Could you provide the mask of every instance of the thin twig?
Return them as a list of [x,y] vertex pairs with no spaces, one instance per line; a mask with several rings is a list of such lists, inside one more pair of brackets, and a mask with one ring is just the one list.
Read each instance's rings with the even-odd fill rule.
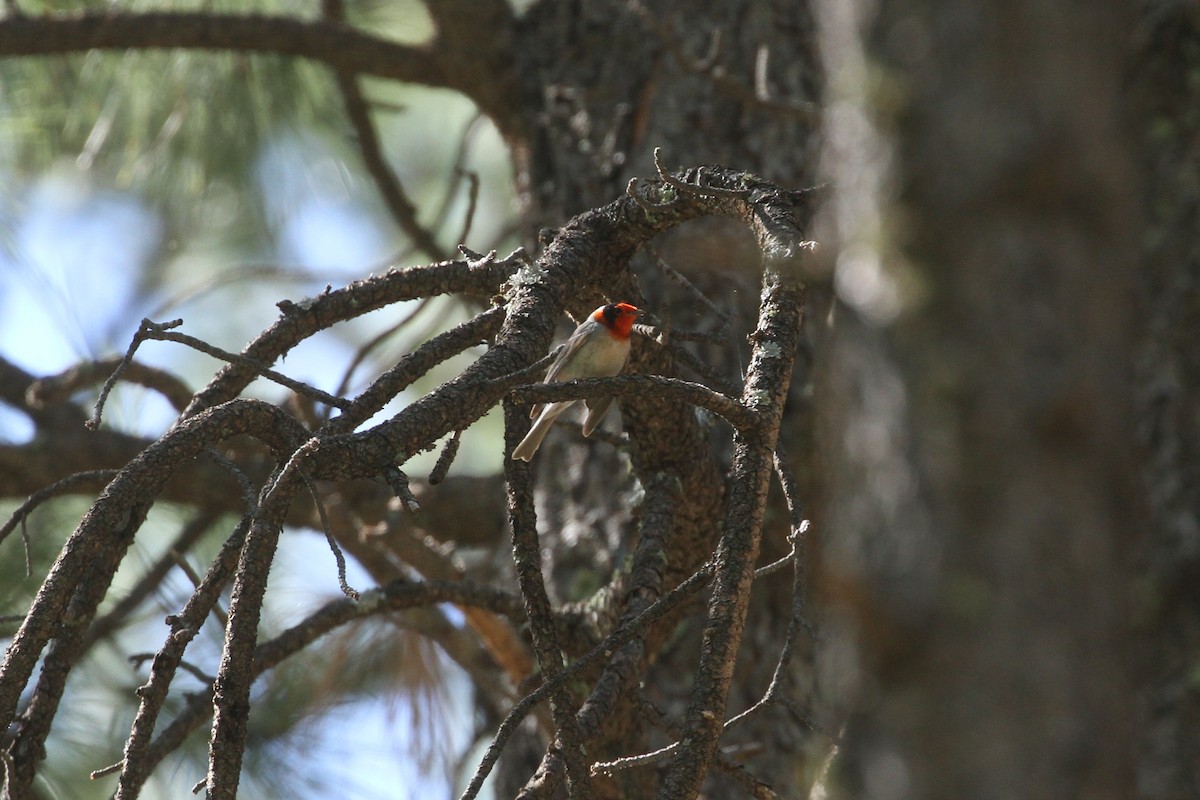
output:
[[383,470],[383,475],[394,494],[402,503],[408,511],[414,513],[420,510],[420,504],[410,488],[409,480],[406,474],[396,466],[391,466]]
[[462,430],[456,430],[452,436],[446,443],[428,479],[429,485],[438,485],[445,479],[459,449],[461,438]]
[[501,306],[493,306],[449,330],[435,336],[401,359],[357,396],[351,404],[321,429],[323,434],[347,433],[379,411],[386,403],[436,366],[487,339],[499,329],[505,317],[505,309]]
[[713,367],[701,360],[688,350],[670,341],[665,346],[678,364],[711,384],[715,390],[732,397],[741,393],[741,387],[730,382],[715,371]]
[[[199,667],[181,659],[178,666],[203,683],[211,684],[215,679],[213,676],[207,673]],[[136,668],[138,668],[147,661],[153,660],[157,655],[157,653],[144,652],[146,653],[138,653],[127,656],[127,660]]]
[[73,491],[84,485],[99,484],[101,488],[117,475],[118,470],[112,469],[86,471],[72,474],[32,494],[14,511],[10,517],[0,528],[0,543],[19,525],[23,525],[28,516],[39,506],[51,498]]
[[[758,779],[743,765],[734,761],[724,752],[718,752],[714,760],[717,767],[736,781],[756,800],[778,800],[778,796],[769,786]],[[646,698],[645,693],[639,692],[635,697],[639,712],[654,726],[676,739],[680,737],[680,728],[670,720],[664,712]],[[604,765],[595,764],[592,770],[606,774],[612,774]]]
[[125,354],[118,363],[115,369],[102,386],[97,399],[92,417],[85,421],[85,426],[93,431],[100,427],[103,410],[109,395],[117,382],[133,361],[133,357],[142,341],[149,337],[149,332],[153,330],[163,332],[182,325],[183,319],[177,319],[162,323],[155,323],[147,319],[143,319],[139,328],[133,337]]
[[[784,642],[770,682],[761,699],[752,706],[729,720],[725,724],[725,730],[730,730],[758,713],[777,698],[789,665],[798,633],[802,629],[811,633],[811,628],[805,617],[804,610],[804,586],[803,545],[802,538],[807,529],[806,523],[800,530],[788,536],[792,547],[789,555],[793,564],[792,606]],[[813,723],[805,719],[806,724],[813,730]]]
[[786,451],[782,443],[777,443],[773,459],[775,473],[780,483],[789,512],[789,518],[793,532],[799,531],[802,525],[806,524],[803,518],[803,508],[800,497],[801,491]]
[[170,332],[165,328],[144,319],[143,326],[152,326],[144,333],[140,332],[141,338],[180,343],[225,362],[246,367],[259,376],[290,389],[298,394],[340,409],[346,408],[351,402],[335,396],[302,382],[288,377],[243,354],[233,353],[211,345],[204,341],[186,334]]
[[462,242],[466,241],[472,227],[477,207],[480,182],[478,175],[472,171],[465,171],[464,174],[468,183],[468,205],[465,214],[462,228],[458,237],[457,241]]
[[[190,582],[195,590],[201,590],[203,583],[203,579],[189,562],[184,554],[171,552],[174,563]],[[222,631],[228,628],[228,614],[223,608],[219,598],[213,602],[211,611],[212,615],[217,621]],[[247,516],[244,521],[248,525],[251,519]]]
[[[486,117],[480,112],[476,112],[465,124],[459,137],[455,156],[448,171],[448,177],[446,183],[446,189],[432,218],[439,220],[448,220],[450,216],[451,205],[456,197],[458,182],[467,176],[468,172],[465,167],[467,157],[474,134],[480,128],[480,124]],[[465,233],[456,240],[457,246],[465,243],[466,237]]]
[[[785,674],[791,659],[797,634],[802,629],[812,632],[803,614],[803,574],[801,533],[808,528],[806,523],[800,531],[789,536],[790,552],[777,561],[755,571],[755,578],[761,578],[789,563],[793,566],[792,609],[784,642],[771,679],[761,698],[753,705],[725,722],[722,726],[723,733],[731,730],[762,711],[766,706],[778,700]],[[671,732],[677,739],[670,744],[649,752],[596,763],[591,766],[592,773],[610,775],[617,771],[661,762],[680,749],[680,734],[677,728]],[[811,730],[815,730],[815,724],[805,716],[801,718]]]
[[[642,247],[654,260],[660,270],[696,300],[706,307],[721,323],[720,327],[713,335],[723,337],[727,335],[731,320],[730,315],[721,309],[701,291],[684,275],[673,268],[658,252],[651,244]],[[676,332],[675,336],[680,336]]]
[[641,208],[649,215],[653,216],[661,210],[667,209],[673,202],[669,199],[661,203],[654,203],[645,197],[638,191],[639,181],[638,177],[634,177],[629,180],[626,189],[626,194]]
[[[338,396],[344,396],[348,390],[353,374],[366,358],[380,345],[410,323],[419,314],[428,307],[428,298],[417,301],[417,306],[407,314],[399,321],[373,337],[357,349],[349,364],[345,369],[334,394]],[[332,411],[332,406],[327,407],[325,418],[328,419]]]
[[715,198],[746,199],[749,190],[741,189],[728,189],[719,187],[705,186],[699,183],[703,174],[701,169],[697,169],[697,184],[687,183],[672,175],[667,171],[661,160],[662,147],[656,147],[653,152],[653,158],[656,169],[661,179],[669,185],[685,193],[692,193]]
[[609,658],[615,650],[630,640],[646,627],[666,615],[708,583],[712,575],[712,562],[707,563],[627,624],[610,633],[605,639],[582,656],[573,661],[555,676],[544,681],[539,687],[513,706],[500,725],[460,800],[474,800],[508,741],[526,715],[561,683],[571,679],[580,672],[589,669],[603,659]]
[[26,578],[32,577],[33,573],[31,541],[27,526],[27,517],[23,516],[20,521],[21,541],[22,541],[25,564]]
[[311,479],[301,470],[300,476],[304,482],[317,509],[326,541],[335,558],[337,569],[337,575],[340,589],[347,598],[357,602],[360,598],[360,593],[348,585],[346,574],[347,570],[346,559],[332,534],[330,521],[324,502]]

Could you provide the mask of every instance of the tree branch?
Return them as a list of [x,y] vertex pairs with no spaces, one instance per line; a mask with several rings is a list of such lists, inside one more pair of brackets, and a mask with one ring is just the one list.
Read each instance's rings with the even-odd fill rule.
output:
[[[289,451],[287,441],[297,438],[299,423],[272,405],[255,401],[243,400],[229,403],[180,424],[136,458],[112,480],[68,540],[39,591],[33,605],[0,665],[0,728],[12,723],[19,697],[43,649],[53,636],[57,642],[81,642],[80,630],[90,622],[109,582],[151,503],[174,468],[213,444],[237,434],[251,432]],[[62,686],[40,683],[34,699],[45,691],[46,702],[41,712],[53,715]],[[97,597],[94,592],[83,593],[80,587],[104,584]],[[69,601],[73,604],[71,616],[64,620]],[[69,665],[57,676],[65,680]],[[78,597],[85,605],[78,607],[73,599]]]
[[[359,603],[343,598],[331,601],[276,637],[255,647],[250,671],[254,680],[338,626],[374,615],[450,602],[462,606],[484,608],[520,621],[524,617],[519,599],[511,594],[465,582],[447,581],[416,582],[403,579],[364,592]],[[213,688],[211,684],[206,690],[190,697],[187,708],[147,747],[143,738],[136,739],[142,745],[135,751],[132,737],[127,745],[121,784],[116,800],[134,800],[145,778],[167,754],[174,751],[183,741],[212,712]],[[168,618],[174,632],[155,659],[154,670],[158,670],[165,652],[176,658],[183,652],[177,647],[178,631],[188,631],[192,636],[204,614],[190,602],[179,618]],[[151,681],[139,691],[145,709],[149,701],[151,684],[162,694],[158,707],[165,698],[166,682],[157,681],[152,669]],[[147,736],[153,731],[153,719],[144,720],[140,711],[135,726]],[[237,549],[227,547],[219,561],[227,560],[230,568],[237,555]],[[126,793],[126,772],[129,776],[129,787]],[[218,585],[206,578],[205,585]]]
[[[632,562],[630,580],[621,626],[629,625],[661,596],[663,579],[680,488],[677,477],[659,472],[645,486],[646,498],[641,507],[638,543]],[[580,708],[576,717],[585,742],[596,738],[621,698],[632,689],[631,684],[644,667],[647,631],[643,630],[613,652],[588,698]],[[529,791],[531,796],[553,796],[552,788],[561,776],[561,761],[557,750],[550,749],[535,774],[540,782],[537,792]],[[596,774],[594,769],[589,769],[590,774]]]
[[[386,159],[367,104],[354,72],[343,69],[335,69],[335,80],[342,97],[347,116],[354,130],[366,170],[371,175],[393,218],[417,248],[434,260],[444,260],[448,257],[431,232],[417,221],[417,210],[408,197],[402,185]],[[326,19],[336,23],[345,23],[344,0],[322,0],[322,9]]]
[[622,398],[637,397],[652,393],[666,399],[706,409],[722,417],[734,427],[740,429],[756,424],[757,417],[740,402],[700,384],[673,378],[654,375],[623,375],[610,378],[593,378],[542,384],[532,384],[515,388],[509,394],[515,402],[523,404],[543,403],[574,399],[586,399],[603,396],[613,396]]
[[[373,276],[299,302],[285,301],[280,303],[281,317],[243,350],[241,355],[260,364],[272,364],[306,338],[339,322],[354,318],[397,302],[452,293],[487,298],[495,294],[506,279],[525,262],[523,252],[517,251],[504,259],[479,262],[456,261],[390,271],[381,276]],[[193,399],[184,415],[189,415],[235,397],[256,377],[256,373],[244,365],[231,364],[219,372]]]
[[471,800],[476,797],[505,745],[518,725],[532,709],[561,684],[610,657],[615,649],[630,641],[647,627],[668,614],[706,585],[712,578],[712,564],[706,564],[627,624],[612,632],[601,642],[562,670],[516,704],[502,722],[460,800]]
[[229,617],[219,671],[214,686],[214,718],[209,748],[209,768],[207,778],[207,797],[211,800],[236,800],[248,727],[250,687],[254,679],[252,664],[267,581],[288,506],[297,492],[303,487],[302,475],[306,458],[312,447],[307,442],[292,454],[275,479],[264,491],[239,558],[230,602]]
[[716,573],[701,654],[681,744],[661,787],[659,800],[692,800],[698,793],[718,744],[736,656],[745,622],[777,440],[802,319],[803,293],[797,263],[800,253],[811,246],[796,228],[793,205],[782,197],[765,195],[742,207],[743,218],[756,234],[763,253],[763,288],[757,328],[751,336],[753,351],[742,402],[757,412],[758,426],[737,432],[725,520],[716,555]]
[[[522,596],[543,681],[553,680],[563,669],[563,656],[557,640],[553,613],[544,583],[532,491],[529,485],[529,466],[517,460],[505,458],[505,475],[508,486],[508,503],[513,542],[513,555]],[[570,691],[560,684],[550,693],[550,705],[555,727],[551,749],[561,756],[566,766],[568,793],[571,800],[584,800],[590,796],[590,778],[583,754],[583,742],[574,711],[575,702]],[[528,418],[521,408],[507,401],[504,405],[506,441],[505,453],[509,453],[529,428]]]
[[502,129],[513,133],[520,122],[514,110],[518,107],[511,66],[491,50],[473,53],[469,48],[441,49],[403,45],[373,36],[342,23],[326,20],[305,20],[286,16],[254,14],[238,15],[203,12],[151,12],[143,13],[87,13],[74,15],[8,16],[0,19],[0,53],[11,56],[57,55],[100,49],[118,50],[176,48],[284,55],[306,58],[345,73],[367,75],[456,90],[473,99]]
[[124,748],[121,773],[115,800],[135,800],[156,761],[151,761],[149,751],[150,739],[176,671],[180,664],[187,646],[199,631],[205,619],[218,600],[233,570],[242,547],[254,508],[250,506],[234,531],[226,540],[204,577],[179,614],[166,618],[172,632],[153,659],[148,681],[138,689],[139,706]]
[[[77,391],[102,382],[118,368],[125,359],[115,355],[110,357],[78,364],[59,374],[38,379],[28,389],[27,398],[31,405],[44,407],[65,402]],[[178,411],[183,411],[193,394],[193,390],[185,384],[183,380],[167,371],[129,360],[122,375],[123,380],[157,391]]]

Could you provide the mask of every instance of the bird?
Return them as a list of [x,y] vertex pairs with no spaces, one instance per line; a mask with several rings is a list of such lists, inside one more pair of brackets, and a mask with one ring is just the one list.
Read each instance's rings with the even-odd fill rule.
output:
[[[547,371],[544,382],[548,383],[595,377],[611,377],[621,372],[628,360],[632,325],[641,312],[636,306],[621,302],[600,306],[580,324],[568,339],[562,351]],[[536,419],[529,432],[512,452],[512,459],[530,461],[557,417],[578,401],[568,400],[535,405],[529,415]],[[584,435],[589,436],[595,429],[614,399],[610,396],[584,400],[588,412],[582,428]]]

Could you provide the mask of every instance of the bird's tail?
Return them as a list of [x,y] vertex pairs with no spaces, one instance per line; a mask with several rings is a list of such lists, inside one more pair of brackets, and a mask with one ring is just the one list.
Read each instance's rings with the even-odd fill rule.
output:
[[571,405],[573,402],[547,404],[545,409],[535,422],[528,433],[514,449],[512,453],[512,459],[530,461],[539,448],[543,440],[552,426],[556,418]]

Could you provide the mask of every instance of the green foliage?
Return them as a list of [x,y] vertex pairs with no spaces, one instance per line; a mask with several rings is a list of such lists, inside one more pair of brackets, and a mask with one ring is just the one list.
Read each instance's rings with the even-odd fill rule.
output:
[[205,52],[92,53],[58,58],[20,59],[0,61],[0,107],[4,108],[6,140],[1,167],[13,177],[29,179],[67,154],[81,171],[95,170],[101,183],[138,191],[172,204],[190,200],[216,180],[241,186],[260,144],[282,126],[323,127],[322,120],[339,120],[332,84],[324,70],[301,61],[277,57]]
[[[282,128],[341,135],[344,121],[339,97],[327,68],[289,57],[201,51],[131,51],[98,51],[68,56],[0,60],[0,168],[11,180],[36,176],[66,155],[83,171],[95,170],[99,183],[130,189],[170,203],[190,201],[213,182],[241,183],[260,145]],[[431,26],[419,3],[366,1],[348,3],[350,21],[373,32],[407,42],[427,38]],[[119,4],[119,12],[203,11],[235,14],[258,13],[312,18],[317,13],[316,3],[291,0],[181,2],[177,0],[133,0]],[[21,7],[29,15],[114,10],[108,2],[25,2]]]

